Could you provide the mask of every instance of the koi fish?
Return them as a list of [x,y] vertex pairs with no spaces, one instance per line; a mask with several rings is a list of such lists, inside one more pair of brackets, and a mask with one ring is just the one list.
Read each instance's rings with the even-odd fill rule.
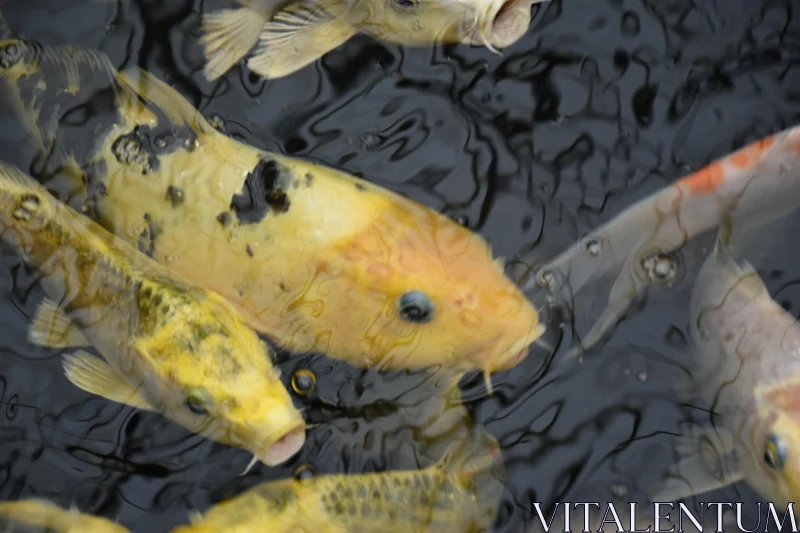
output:
[[63,366],[68,380],[85,391],[141,409],[158,412],[191,431],[226,444],[248,450],[267,465],[280,464],[298,452],[305,440],[305,423],[271,362],[269,347],[221,296],[190,283],[55,199],[44,187],[15,167],[0,162],[0,228],[3,240],[15,247],[42,275],[41,283],[47,295],[36,312],[27,338],[31,343],[52,348],[97,348],[103,360],[81,349],[64,357]]
[[[360,367],[378,366],[388,369],[417,369],[437,365],[489,374],[516,365],[545,331],[535,308],[506,274],[484,239],[436,211],[366,181],[317,164],[257,149],[218,132],[174,89],[141,69],[116,72],[105,55],[72,47],[45,47],[30,40],[8,39],[0,42],[0,92],[11,102],[40,147],[42,157],[36,161],[34,175],[46,177],[74,176],[77,190],[70,204],[165,266],[231,301],[254,328],[293,352],[318,351]],[[86,134],[95,136],[87,149]]]
[[500,457],[499,449],[487,451],[474,458],[459,452],[454,444],[441,460],[426,469],[411,471],[398,471],[353,475],[323,475],[302,480],[292,478],[260,484],[235,497],[215,505],[203,515],[194,514],[189,525],[176,527],[171,533],[209,533],[223,531],[230,533],[255,533],[265,531],[277,533],[365,533],[377,531],[388,533],[462,533],[468,531],[488,531],[494,521],[503,486],[487,469]]
[[32,533],[36,532],[45,533],[129,533],[128,529],[110,520],[81,513],[73,509],[65,510],[49,501],[37,499],[30,499],[17,501],[0,502],[0,531],[7,533],[19,532]]
[[568,298],[588,284],[606,276],[615,276],[606,308],[578,346],[570,350],[566,357],[571,360],[598,342],[618,321],[629,305],[647,285],[659,283],[669,284],[675,281],[677,269],[672,253],[694,237],[718,226],[724,214],[730,214],[732,220],[741,221],[752,227],[770,222],[800,207],[800,127],[794,127],[754,142],[688,176],[636,203],[585,237],[539,269],[533,278],[522,286],[526,292],[538,286],[548,287]]
[[214,80],[226,73],[233,65],[254,50],[246,65],[250,70],[266,78],[277,78],[286,76],[306,66],[341,45],[360,32],[381,40],[402,45],[426,45],[438,42],[483,45],[497,53],[496,49],[510,46],[524,35],[530,23],[532,5],[546,0],[319,0],[236,0],[243,7],[219,10],[203,16],[201,41],[206,59],[204,70],[207,79]]
[[708,401],[714,413],[720,415],[721,424],[705,427],[693,426],[677,439],[677,445],[686,457],[674,467],[675,474],[649,489],[653,501],[672,501],[713,490],[744,480],[771,503],[787,505],[800,499],[800,463],[794,453],[800,451],[800,420],[795,402],[800,401],[800,323],[772,299],[764,283],[750,263],[734,260],[730,246],[731,223],[723,221],[715,248],[701,268],[692,292],[690,328],[696,354],[691,376],[678,390],[683,398],[697,393]]

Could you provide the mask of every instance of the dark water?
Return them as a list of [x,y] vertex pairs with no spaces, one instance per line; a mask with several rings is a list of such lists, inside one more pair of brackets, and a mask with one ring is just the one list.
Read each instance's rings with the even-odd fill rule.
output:
[[[402,193],[458,218],[489,239],[497,255],[512,258],[524,251],[541,260],[554,256],[577,238],[665,184],[751,141],[800,122],[800,5],[789,0],[553,0],[538,8],[526,37],[498,56],[484,49],[459,46],[404,48],[359,36],[294,75],[266,83],[240,66],[213,85],[203,79],[198,25],[204,2],[175,0],[110,2],[9,0],[0,4],[10,27],[47,45],[70,43],[107,52],[118,69],[135,63],[175,86],[206,115],[223,118],[227,133],[257,146],[335,166]],[[38,496],[116,519],[134,531],[163,532],[186,520],[189,509],[204,509],[263,480],[286,477],[306,463],[319,473],[366,472],[428,465],[436,456],[423,450],[425,397],[412,390],[398,399],[394,393],[413,377],[359,371],[318,355],[287,358],[282,367],[287,378],[297,368],[309,368],[318,376],[315,393],[296,400],[319,425],[311,430],[304,450],[280,469],[260,466],[239,478],[251,456],[193,435],[160,417],[85,394],[64,378],[58,352],[27,344],[26,328],[43,294],[15,254],[3,247],[0,274],[0,501]],[[502,443],[508,485],[495,526],[498,532],[524,531],[534,523],[531,502],[632,500],[662,475],[673,459],[669,438],[685,419],[708,419],[702,407],[680,405],[669,388],[689,360],[686,354],[689,288],[702,250],[697,244],[682,251],[685,279],[672,289],[656,289],[632,307],[609,341],[593,349],[584,366],[545,386],[535,380],[543,358],[536,355],[494,379],[495,396],[487,397],[480,379],[463,379],[463,394],[477,422]],[[768,254],[759,264],[771,293],[797,315],[800,304],[796,250],[788,246]],[[9,114],[0,115],[0,159],[29,168],[23,135]],[[575,326],[584,332],[597,317],[604,299],[584,297],[576,303]],[[758,497],[742,483],[696,500],[751,502]],[[560,349],[567,349],[572,329],[566,326]]]

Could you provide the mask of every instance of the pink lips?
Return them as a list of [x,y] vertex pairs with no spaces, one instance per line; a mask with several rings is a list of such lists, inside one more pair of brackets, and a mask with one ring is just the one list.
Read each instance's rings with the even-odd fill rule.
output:
[[270,447],[267,453],[273,465],[281,463],[287,460],[297,453],[302,447],[305,441],[305,428],[298,428],[291,431],[282,437],[274,444]]

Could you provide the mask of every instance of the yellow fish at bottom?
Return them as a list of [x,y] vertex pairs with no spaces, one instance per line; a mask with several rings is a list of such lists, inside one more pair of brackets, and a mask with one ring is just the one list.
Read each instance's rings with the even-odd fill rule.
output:
[[66,510],[50,502],[38,498],[18,501],[0,502],[0,531],[7,533],[21,532],[32,533],[36,531],[43,533],[129,533],[128,529],[107,519],[84,514],[72,509]]

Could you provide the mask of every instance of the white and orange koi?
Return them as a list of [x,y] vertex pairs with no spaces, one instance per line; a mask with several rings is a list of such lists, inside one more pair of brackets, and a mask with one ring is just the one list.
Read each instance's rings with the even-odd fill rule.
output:
[[537,269],[535,276],[523,285],[525,292],[535,290],[536,285],[548,287],[567,299],[590,283],[609,276],[615,277],[606,308],[578,346],[570,350],[566,357],[572,359],[598,342],[606,332],[616,324],[631,303],[646,286],[656,283],[668,284],[675,280],[676,269],[670,254],[695,237],[718,226],[723,216],[729,213],[734,223],[758,227],[800,207],[800,127],[794,127],[754,142],[712,163],[633,205],[580,240],[554,259]]

